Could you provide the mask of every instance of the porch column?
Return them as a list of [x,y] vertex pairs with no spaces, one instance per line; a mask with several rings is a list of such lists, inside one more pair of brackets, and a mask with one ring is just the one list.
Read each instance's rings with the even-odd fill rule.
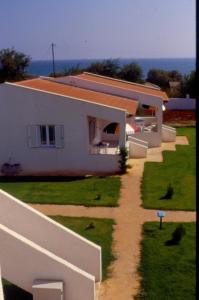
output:
[[124,114],[123,120],[118,124],[120,124],[120,128],[119,141],[119,146],[121,147],[125,147],[126,145],[126,114]]

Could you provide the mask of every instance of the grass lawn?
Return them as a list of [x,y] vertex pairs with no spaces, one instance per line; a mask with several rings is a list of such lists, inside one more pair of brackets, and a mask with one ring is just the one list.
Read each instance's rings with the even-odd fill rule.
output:
[[[69,204],[74,205],[97,206],[117,206],[119,197],[120,189],[120,179],[117,175],[116,177],[94,177],[79,179],[75,179],[62,182],[58,181],[44,182],[40,181],[24,182],[26,181],[6,182],[0,182],[0,189],[2,189],[23,201],[27,203],[54,204]],[[98,195],[100,195],[98,200],[96,199]]]
[[[103,281],[108,277],[108,267],[114,258],[112,254],[111,245],[112,247],[112,236],[114,221],[110,219],[104,219],[86,218],[68,217],[56,216],[51,218],[81,235],[93,242],[94,242],[102,247],[102,267]],[[5,300],[32,300],[32,295],[19,288],[8,282],[4,281],[4,288]],[[85,229],[91,222],[94,224],[94,228],[90,229]]]
[[159,230],[159,222],[150,222],[144,224],[143,231],[143,235],[141,261],[140,272],[142,277],[141,290],[136,300],[180,300],[185,299],[192,300],[196,300],[195,287],[196,280],[195,275],[196,268],[195,257],[196,253],[195,252],[196,245],[195,236],[195,223],[183,223],[186,233],[179,245],[168,246],[164,245],[166,241],[171,239],[172,232],[176,229],[177,223],[163,223],[163,230]]
[[[143,208],[157,209],[180,210],[195,210],[196,206],[196,178],[195,174],[196,170],[195,135],[195,127],[185,127],[183,128],[177,128],[177,135],[186,135],[189,141],[189,145],[176,145],[176,151],[164,151],[163,154],[164,161],[160,163],[154,162],[146,162],[145,165],[141,189],[142,192]],[[159,200],[166,193],[168,184],[172,185],[174,192],[173,197],[170,199]]]

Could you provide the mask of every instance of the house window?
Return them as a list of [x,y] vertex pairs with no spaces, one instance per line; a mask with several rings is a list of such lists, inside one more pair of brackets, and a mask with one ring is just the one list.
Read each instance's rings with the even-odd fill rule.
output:
[[40,147],[45,148],[45,147],[58,148],[63,148],[64,146],[64,129],[63,125],[29,125],[27,129],[28,145],[31,148],[36,148]]
[[40,144],[46,146],[54,146],[55,144],[55,126],[53,125],[40,125]]

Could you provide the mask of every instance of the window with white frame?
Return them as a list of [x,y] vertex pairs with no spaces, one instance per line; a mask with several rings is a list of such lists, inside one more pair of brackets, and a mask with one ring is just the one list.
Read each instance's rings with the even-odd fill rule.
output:
[[43,125],[29,125],[27,129],[28,142],[28,146],[31,148],[39,147],[62,148],[64,147],[64,129],[63,125],[45,125],[41,124]]

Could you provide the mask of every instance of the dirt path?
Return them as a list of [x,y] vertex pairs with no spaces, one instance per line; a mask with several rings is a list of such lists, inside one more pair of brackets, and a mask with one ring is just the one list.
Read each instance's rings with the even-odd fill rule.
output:
[[[140,186],[144,168],[145,161],[162,161],[162,150],[168,150],[175,151],[175,144],[188,144],[186,137],[177,137],[176,143],[163,143],[162,147],[150,149],[148,151],[147,159],[131,159],[130,162],[133,166],[129,173],[121,177],[122,183],[121,194],[118,208],[96,207],[87,208],[82,206],[39,205],[30,205],[33,207],[46,214],[51,215],[78,216],[84,216],[102,218],[114,218],[116,222],[115,229],[113,235],[113,254],[115,255],[116,259],[110,267],[111,277],[102,283],[99,292],[99,300],[132,300],[138,291],[140,280],[137,270],[140,260],[140,248],[142,224],[147,221],[157,221],[156,210],[146,210],[141,207],[141,201]],[[167,211],[164,222],[169,221],[177,222],[182,221],[188,222],[196,220],[196,212],[172,211]]]

